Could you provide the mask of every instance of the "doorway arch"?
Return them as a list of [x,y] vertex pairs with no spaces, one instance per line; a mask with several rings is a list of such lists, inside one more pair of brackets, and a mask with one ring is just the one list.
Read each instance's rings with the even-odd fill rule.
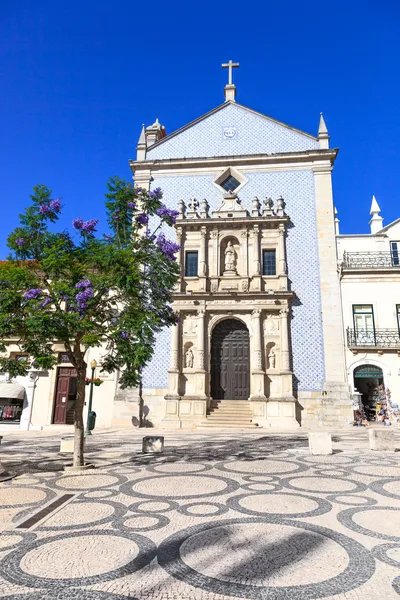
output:
[[211,339],[211,395],[214,400],[248,400],[250,393],[250,350],[249,331],[244,323],[236,319],[224,319],[213,328]]
[[383,371],[379,366],[371,364],[361,364],[354,369],[353,373],[354,383],[354,387],[361,396],[362,407],[365,413],[366,418],[370,421],[374,421],[377,413],[377,400],[379,396],[378,391],[383,388],[384,378]]

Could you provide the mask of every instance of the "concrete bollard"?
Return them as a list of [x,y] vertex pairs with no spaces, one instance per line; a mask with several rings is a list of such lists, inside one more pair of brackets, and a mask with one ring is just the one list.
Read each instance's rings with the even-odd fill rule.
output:
[[395,441],[394,430],[388,428],[382,429],[372,429],[372,427],[369,431],[369,444],[370,450],[375,451],[395,451]]
[[332,438],[330,433],[322,432],[311,432],[308,434],[309,440],[309,448],[310,454],[315,455],[329,455],[333,453],[332,446]]
[[142,453],[159,453],[163,451],[164,447],[164,436],[147,436],[143,438],[142,449]]
[[61,438],[60,447],[60,453],[73,453],[74,449],[74,437],[72,436],[66,436]]

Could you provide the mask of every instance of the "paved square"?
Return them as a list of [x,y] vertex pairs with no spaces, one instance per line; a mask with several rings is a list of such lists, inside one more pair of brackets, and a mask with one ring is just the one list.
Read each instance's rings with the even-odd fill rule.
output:
[[[306,432],[285,435],[267,431],[165,432],[165,452],[158,454],[141,454],[142,437],[154,431],[98,431],[87,442],[87,457],[97,468],[82,475],[62,475],[62,466],[70,461],[58,454],[60,435],[53,432],[5,433],[0,450],[0,461],[19,476],[0,485],[0,598],[10,600],[93,600],[152,599],[156,600],[311,599],[318,598],[360,600],[399,598],[400,592],[400,453],[370,452],[367,431],[352,429],[333,434],[333,455],[310,456]],[[33,514],[64,494],[66,502],[27,528],[15,528]],[[395,433],[400,448],[400,432]]]

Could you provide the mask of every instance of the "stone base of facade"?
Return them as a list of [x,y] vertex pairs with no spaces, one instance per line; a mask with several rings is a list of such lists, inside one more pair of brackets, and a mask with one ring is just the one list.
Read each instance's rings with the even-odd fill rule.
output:
[[349,422],[353,421],[353,413],[352,402],[347,384],[341,383],[326,383],[323,392],[299,392],[298,397],[298,404],[301,417],[301,426],[310,428],[321,427],[339,428],[348,426]]
[[260,401],[252,401],[251,403],[253,419],[253,423],[257,423],[261,427],[265,428],[286,429],[298,429],[300,425],[296,418],[296,400],[292,397],[290,398],[279,398]]
[[195,397],[180,397],[167,394],[165,397],[165,414],[161,422],[161,427],[170,428],[192,429],[206,418],[207,410],[207,398]]

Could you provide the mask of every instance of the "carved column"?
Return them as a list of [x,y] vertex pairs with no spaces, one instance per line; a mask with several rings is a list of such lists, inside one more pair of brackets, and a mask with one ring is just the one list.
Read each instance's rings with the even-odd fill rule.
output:
[[209,275],[211,278],[211,292],[218,292],[218,286],[219,266],[219,256],[218,258],[219,250],[218,243],[219,233],[218,229],[214,229],[211,231],[212,245],[212,262],[209,256]]
[[206,251],[207,231],[206,227],[202,226],[200,232],[201,238],[200,238],[199,261],[200,291],[206,291],[206,276],[207,272],[206,265]]
[[278,254],[279,258],[278,269],[278,275],[280,279],[280,289],[287,289],[287,267],[286,256],[285,233],[285,225],[280,223],[278,233],[279,235],[278,240]]
[[179,278],[176,285],[177,291],[182,291],[182,282],[184,275],[184,253],[182,245],[183,236],[183,232],[181,227],[176,228],[177,243],[180,247],[177,253],[177,262],[179,266],[180,270]]
[[252,348],[253,363],[252,376],[252,386],[251,400],[265,400],[264,385],[264,372],[262,369],[262,348],[261,325],[261,317],[262,311],[258,309],[252,311],[253,350]]
[[204,325],[205,321],[205,310],[199,310],[197,314],[198,325],[197,330],[198,330],[197,351],[197,366],[199,370],[204,370],[204,345],[205,329]]
[[179,322],[171,327],[171,343],[170,366],[168,370],[168,397],[173,398],[179,398],[179,355],[180,339],[181,325]]
[[289,333],[289,309],[285,308],[280,311],[281,323],[281,367],[282,371],[290,372],[290,356]]
[[206,382],[205,359],[205,310],[199,309],[197,315],[198,326],[197,329],[197,337],[196,370],[196,396],[205,399],[206,397]]
[[255,370],[262,370],[262,356],[261,333],[261,310],[257,309],[252,311],[253,329],[253,342],[254,360],[253,362]]
[[259,237],[260,233],[259,226],[254,224],[252,235],[253,233],[253,282],[252,289],[258,292],[261,288],[261,272],[260,249],[260,241]]

